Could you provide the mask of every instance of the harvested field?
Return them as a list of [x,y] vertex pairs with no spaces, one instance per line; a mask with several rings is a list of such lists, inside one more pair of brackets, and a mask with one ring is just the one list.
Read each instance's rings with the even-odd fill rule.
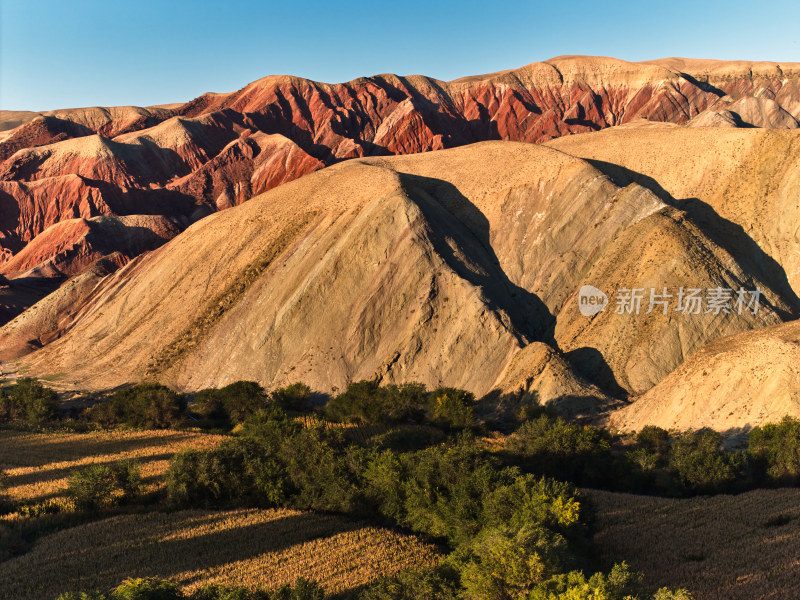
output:
[[643,572],[648,583],[654,586],[684,587],[692,592],[697,600],[777,600],[797,597],[797,585],[800,574],[800,489],[782,489],[778,490],[757,490],[734,496],[725,495],[684,499],[669,499],[589,490],[597,510],[597,530],[595,541],[607,565],[626,559],[633,569]]
[[68,477],[73,470],[89,464],[107,464],[126,459],[132,460],[140,465],[142,477],[148,490],[153,490],[163,485],[162,475],[166,472],[171,457],[184,448],[210,448],[216,446],[225,436],[163,430],[159,431],[123,431],[95,432],[83,434],[37,434],[12,431],[0,431],[0,469],[6,473],[8,488],[5,493],[13,500],[28,503],[37,503],[63,496],[67,486]]
[[286,509],[269,510],[187,511],[118,516],[68,529],[41,539],[28,554],[0,563],[0,576],[6,597],[18,600],[47,600],[61,592],[111,587],[127,577],[155,576],[174,579],[188,591],[206,583],[271,587],[293,582],[300,576],[318,581],[328,592],[335,593],[359,587],[380,576],[410,567],[434,564],[437,559],[436,549],[414,537],[375,527],[342,517]]

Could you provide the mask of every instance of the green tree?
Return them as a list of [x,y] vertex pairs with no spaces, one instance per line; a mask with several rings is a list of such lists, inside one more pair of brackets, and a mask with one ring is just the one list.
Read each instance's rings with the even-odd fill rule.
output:
[[70,476],[68,482],[68,493],[74,500],[78,508],[91,511],[97,511],[110,508],[120,503],[134,499],[141,493],[141,479],[138,466],[129,461],[121,461],[112,465],[93,465],[74,471]]
[[734,490],[744,479],[746,466],[744,453],[724,451],[723,438],[720,433],[707,429],[702,430],[686,432],[678,436],[672,443],[669,459],[669,468],[675,474],[680,491],[698,493],[716,493]]
[[528,597],[528,600],[635,600],[640,597],[636,593],[640,586],[640,576],[631,572],[627,564],[623,562],[614,566],[608,575],[597,573],[588,578],[582,571],[573,571],[563,574],[559,574],[536,586]]
[[441,387],[431,392],[428,404],[428,417],[431,422],[444,427],[461,429],[475,426],[474,406],[475,400],[474,395],[463,390],[445,387]]
[[113,393],[111,397],[90,408],[87,412],[89,419],[105,427],[124,425],[139,428],[162,429],[179,426],[183,423],[186,406],[186,397],[160,384],[150,383],[142,383]]
[[607,432],[593,427],[572,423],[561,417],[542,415],[537,418],[524,422],[506,442],[505,450],[517,459],[525,468],[538,473],[587,485],[607,481],[614,466],[610,437]]
[[444,567],[434,568],[404,570],[391,577],[382,578],[359,594],[359,600],[455,600],[458,596],[458,575],[451,569]]
[[111,592],[109,600],[184,600],[186,597],[181,591],[177,584],[173,582],[165,580],[153,578],[137,578],[126,580]]
[[566,539],[559,534],[541,527],[526,525],[520,528],[503,527],[483,529],[471,545],[472,557],[462,570],[462,582],[465,590],[464,597],[470,600],[494,600],[526,598],[536,585],[559,573],[566,565],[570,552]]
[[785,485],[796,485],[800,480],[800,420],[787,416],[777,424],[767,424],[753,429],[748,438],[748,453],[772,482]]
[[202,417],[214,426],[225,427],[242,423],[245,419],[263,409],[267,407],[267,396],[264,390],[258,383],[250,381],[238,381],[219,389],[208,389],[200,391],[195,394],[195,411]]
[[12,388],[7,392],[0,391],[0,419],[8,421],[23,421],[34,424],[40,424],[55,418],[58,406],[58,396],[54,391],[44,386],[37,380],[33,378],[20,378]]
[[295,383],[284,387],[273,390],[270,394],[271,401],[283,410],[300,412],[301,413],[309,412],[313,409],[312,400],[312,391],[310,387],[301,383]]

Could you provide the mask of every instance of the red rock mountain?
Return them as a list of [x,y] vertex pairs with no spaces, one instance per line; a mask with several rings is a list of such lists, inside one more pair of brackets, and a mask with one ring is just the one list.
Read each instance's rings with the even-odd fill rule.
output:
[[[631,63],[608,58],[566,56],[508,71],[445,82],[422,76],[379,75],[331,85],[288,76],[268,76],[230,94],[206,94],[184,104],[145,108],[129,107],[70,109],[41,113],[0,112],[0,269],[10,280],[30,271],[51,275],[78,272],[78,267],[65,264],[64,247],[77,236],[75,226],[48,229],[63,221],[104,216],[159,215],[181,228],[213,212],[239,204],[278,185],[344,159],[367,156],[416,153],[490,140],[540,142],[564,135],[592,131],[641,119],[699,126],[797,128],[800,117],[800,65],[667,59],[645,63]],[[136,228],[144,237],[140,244],[108,238],[101,247],[110,254],[118,250],[129,256],[134,248],[149,248],[153,239],[169,239],[144,227]],[[35,269],[34,258],[43,265],[59,263],[60,267]],[[26,246],[46,234],[33,251],[25,252]],[[70,239],[58,240],[58,231]]]

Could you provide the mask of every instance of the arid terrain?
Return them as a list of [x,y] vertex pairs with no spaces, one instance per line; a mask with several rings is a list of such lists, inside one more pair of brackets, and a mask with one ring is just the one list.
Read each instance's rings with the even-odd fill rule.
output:
[[449,81],[384,74],[332,85],[289,76],[268,76],[231,93],[208,93],[181,104],[0,112],[0,598],[46,600],[100,590],[91,600],[320,600],[325,597],[367,600],[583,600],[788,599],[798,575],[796,489],[800,476],[800,63],[742,62],[672,58],[633,63],[605,57],[563,56],[519,68]]

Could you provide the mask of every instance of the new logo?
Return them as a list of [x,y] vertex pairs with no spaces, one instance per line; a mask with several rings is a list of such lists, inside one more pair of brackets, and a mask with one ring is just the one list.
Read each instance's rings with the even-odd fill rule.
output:
[[604,310],[608,303],[608,298],[604,292],[591,285],[585,285],[580,288],[578,296],[578,304],[580,313],[584,316],[592,316]]

